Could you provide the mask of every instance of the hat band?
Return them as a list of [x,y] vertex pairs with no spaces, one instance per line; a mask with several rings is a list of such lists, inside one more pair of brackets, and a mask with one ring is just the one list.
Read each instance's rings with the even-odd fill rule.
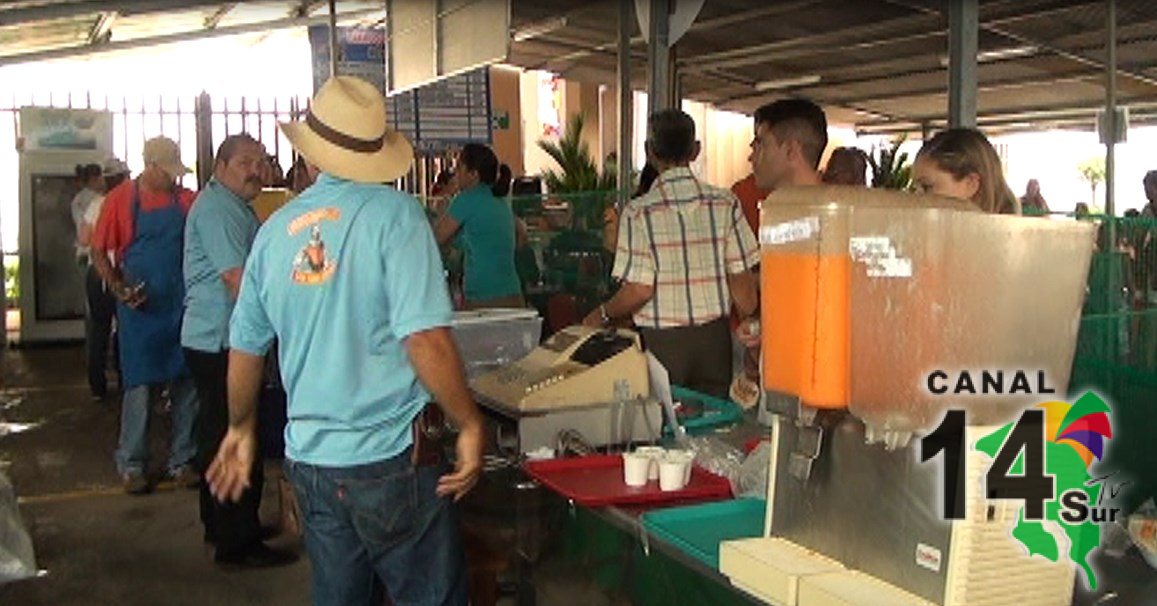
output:
[[340,132],[321,122],[311,111],[307,110],[305,116],[305,122],[316,134],[326,141],[337,146],[347,150],[362,153],[373,153],[381,150],[385,141],[385,135],[370,140],[353,137]]

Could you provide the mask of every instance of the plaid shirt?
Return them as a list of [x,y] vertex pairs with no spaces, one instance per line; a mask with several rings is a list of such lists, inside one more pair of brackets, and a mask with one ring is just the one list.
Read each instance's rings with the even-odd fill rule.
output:
[[624,209],[619,229],[613,275],[621,280],[654,287],[653,297],[634,316],[639,327],[660,328],[700,325],[728,315],[732,303],[726,276],[750,270],[758,261],[759,250],[754,234],[744,218],[739,201],[731,192],[702,183],[685,166],[664,170],[647,194],[630,201]]

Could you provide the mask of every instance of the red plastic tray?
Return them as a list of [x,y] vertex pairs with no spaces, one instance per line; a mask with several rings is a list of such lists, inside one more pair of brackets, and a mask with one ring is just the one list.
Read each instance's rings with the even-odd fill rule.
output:
[[658,481],[650,481],[642,487],[631,487],[624,484],[622,456],[617,455],[599,455],[527,462],[524,466],[525,471],[542,484],[581,505],[593,507],[611,505],[655,505],[680,502],[712,500],[729,498],[731,494],[730,482],[726,479],[694,465],[689,483],[682,490],[665,492],[660,489]]

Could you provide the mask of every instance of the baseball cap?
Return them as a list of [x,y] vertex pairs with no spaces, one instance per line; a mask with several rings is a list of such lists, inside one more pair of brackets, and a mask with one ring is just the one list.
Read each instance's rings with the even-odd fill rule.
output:
[[180,157],[180,149],[176,142],[166,137],[160,136],[148,140],[144,143],[143,154],[143,160],[146,165],[155,164],[172,177],[176,179],[192,171],[183,164]]
[[102,167],[102,172],[103,176],[114,176],[129,173],[130,171],[127,165],[118,158],[114,156],[110,156],[104,160]]

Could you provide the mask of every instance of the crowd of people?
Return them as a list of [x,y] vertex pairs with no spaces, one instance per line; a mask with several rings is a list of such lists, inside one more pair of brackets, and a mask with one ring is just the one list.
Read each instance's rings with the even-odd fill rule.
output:
[[[160,136],[144,144],[144,170],[131,179],[123,162],[77,167],[84,187],[71,208],[78,226],[77,256],[87,265],[89,381],[94,399],[107,397],[105,366],[114,315],[122,404],[115,464],[129,494],[150,492],[148,430],[151,403],[162,391],[174,423],[166,474],[179,484],[200,490],[200,519],[218,565],[241,568],[286,565],[297,557],[266,545],[257,513],[264,484],[257,409],[272,365],[288,399],[284,468],[302,511],[315,603],[378,603],[384,590],[396,604],[466,603],[465,563],[454,504],[476,484],[482,467],[483,419],[470,393],[450,330],[453,307],[438,246],[454,241],[465,255],[463,308],[525,306],[514,255],[526,232],[507,200],[512,175],[490,148],[476,143],[462,147],[452,171],[436,183],[446,211],[431,222],[414,196],[387,185],[409,172],[415,155],[409,141],[388,127],[383,97],[372,85],[356,78],[335,77],[319,89],[304,119],[280,125],[300,158],[285,177],[297,195],[262,223],[252,207],[265,185],[279,179],[262,144],[248,134],[229,135],[215,152],[213,176],[199,193],[179,185],[188,170],[176,142]],[[811,101],[787,98],[757,109],[749,158],[751,173],[727,190],[705,182],[689,168],[701,151],[692,117],[676,109],[651,114],[646,139],[647,167],[635,196],[618,212],[613,273],[621,287],[581,320],[590,327],[633,326],[667,369],[672,382],[702,393],[748,401],[759,394],[759,204],[777,189],[825,185],[867,186],[868,158],[860,149],[838,148],[820,169],[828,138],[825,112]],[[1019,199],[1007,186],[996,151],[980,131],[954,127],[925,141],[911,171],[916,190],[970,201],[991,214],[1048,208],[1034,180]],[[453,461],[428,442],[443,414],[457,430]],[[1156,172],[1146,175],[1147,216],[1154,217]],[[733,377],[735,353],[744,371]]]

